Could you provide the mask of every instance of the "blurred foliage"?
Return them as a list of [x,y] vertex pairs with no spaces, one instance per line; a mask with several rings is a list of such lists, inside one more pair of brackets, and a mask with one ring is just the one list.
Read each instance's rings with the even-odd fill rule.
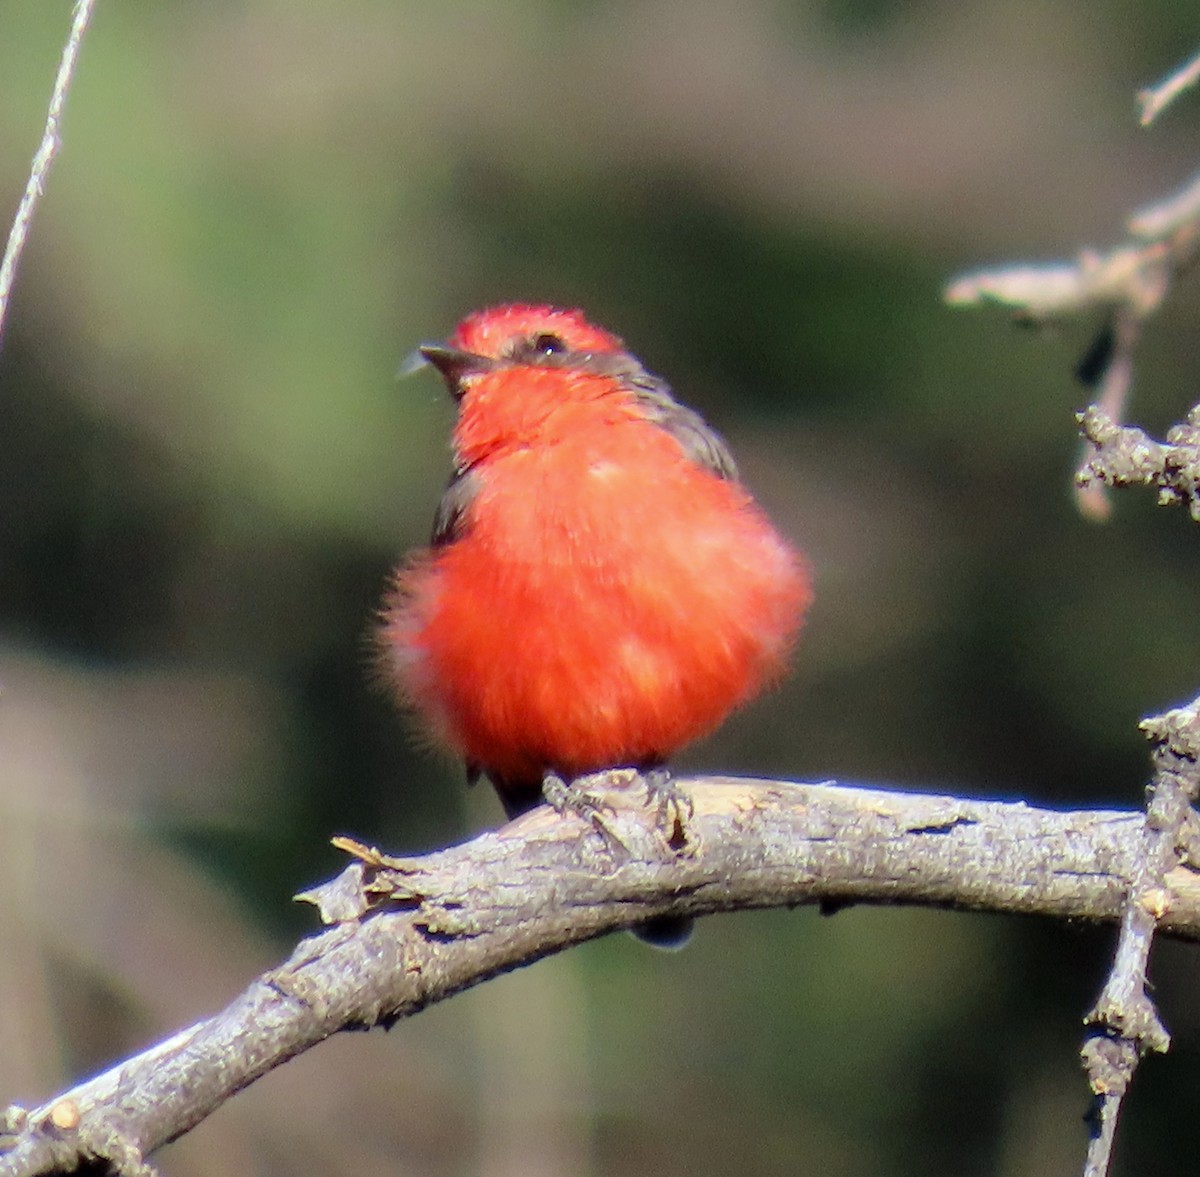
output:
[[[530,297],[586,307],[729,435],[750,483],[813,563],[819,595],[789,684],[680,759],[681,767],[877,782],[1075,805],[1136,805],[1149,770],[1137,718],[1197,691],[1200,543],[1184,516],[1122,494],[1106,528],[1084,523],[1071,503],[1075,411],[1087,398],[1069,376],[1094,323],[1037,335],[941,306],[938,290],[953,273],[987,261],[1063,256],[1118,236],[1124,215],[1195,171],[1194,95],[1149,133],[1136,129],[1132,92],[1194,50],[1192,13],[1172,3],[902,5],[881,0],[448,3],[100,3],[67,111],[63,148],[26,255],[0,361],[0,879],[0,1001],[0,1096],[27,1101],[221,1005],[312,919],[287,896],[339,868],[327,836],[344,831],[404,852],[445,844],[500,818],[494,801],[417,743],[371,678],[370,626],[392,562],[424,538],[446,471],[450,408],[430,374],[394,381],[402,357],[479,303]],[[1099,985],[1109,934],[938,912],[756,913],[707,921],[687,951],[667,957],[615,937],[489,984],[396,1030],[327,1044],[258,1085],[162,1157],[169,1174],[384,1171],[459,1174],[1063,1173],[1083,1156],[1077,1021]],[[1176,1053],[1144,1068],[1123,1126],[1125,1164],[1162,1174],[1191,1171],[1183,1118],[1200,1091],[1193,950],[1167,945],[1155,970]],[[37,140],[70,5],[11,0],[0,9],[0,195],[14,208]],[[1186,283],[1146,339],[1133,414],[1158,431],[1194,401],[1196,293]]]

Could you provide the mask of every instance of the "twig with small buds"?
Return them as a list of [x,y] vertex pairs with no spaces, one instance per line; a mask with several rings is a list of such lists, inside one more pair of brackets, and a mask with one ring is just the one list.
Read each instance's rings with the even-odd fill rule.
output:
[[1095,405],[1077,416],[1088,448],[1076,479],[1081,488],[1100,483],[1114,487],[1141,484],[1157,487],[1160,505],[1185,504],[1193,520],[1200,523],[1200,407],[1200,403],[1191,409],[1185,421],[1172,427],[1163,442],[1155,441],[1139,428],[1118,425],[1102,407]]

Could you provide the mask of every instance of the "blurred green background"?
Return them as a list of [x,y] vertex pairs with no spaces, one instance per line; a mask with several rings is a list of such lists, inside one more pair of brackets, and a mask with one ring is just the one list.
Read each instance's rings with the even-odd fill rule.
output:
[[[1137,129],[1132,93],[1194,51],[1195,12],[1164,0],[1088,4],[742,0],[159,3],[101,0],[66,114],[63,146],[25,258],[0,360],[0,1099],[31,1101],[222,1005],[314,922],[288,896],[340,869],[327,837],[344,831],[404,853],[444,845],[501,819],[495,799],[419,748],[368,673],[371,622],[393,561],[424,538],[446,474],[451,406],[430,373],[393,380],[403,355],[485,302],[529,298],[585,307],[728,435],[752,488],[813,561],[818,594],[789,683],[682,758],[678,767],[935,789],[1069,806],[1138,805],[1149,766],[1136,721],[1200,687],[1200,538],[1182,513],[1157,511],[1148,492],[1122,494],[1106,527],[1081,520],[1071,496],[1075,412],[1087,399],[1070,375],[1096,324],[1018,333],[999,315],[947,310],[938,299],[945,280],[980,263],[1061,258],[1117,239],[1123,217],[1194,173],[1200,98],[1186,98],[1150,132]],[[160,1158],[168,1174],[385,1173],[543,1177],[570,1174],[1048,1175],[1078,1171],[1084,1148],[1078,1021],[1099,986],[1113,937],[1107,930],[903,910],[745,914],[706,921],[685,953],[662,955],[615,936],[486,985],[393,1030],[329,1042],[261,1082]],[[1176,1048],[1141,1072],[1120,1133],[1124,1171],[1193,1172],[1189,1123],[1200,1094],[1200,1015],[1193,948],[1161,944],[1155,980]],[[15,209],[39,132],[71,5],[9,0],[0,7],[0,209]],[[1131,414],[1159,431],[1195,401],[1197,290],[1186,282],[1146,335]]]

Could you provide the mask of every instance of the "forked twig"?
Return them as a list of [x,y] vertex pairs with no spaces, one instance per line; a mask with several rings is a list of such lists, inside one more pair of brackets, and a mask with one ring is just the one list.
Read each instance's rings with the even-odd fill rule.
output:
[[1147,989],[1147,970],[1153,938],[1171,903],[1165,877],[1183,860],[1184,829],[1200,788],[1200,697],[1186,706],[1146,720],[1140,725],[1154,746],[1155,779],[1150,787],[1142,843],[1126,900],[1114,962],[1097,1003],[1084,1021],[1093,1028],[1080,1053],[1096,1102],[1084,1177],[1103,1177],[1108,1172],[1119,1109],[1141,1058],[1148,1052],[1166,1052],[1171,1041]]

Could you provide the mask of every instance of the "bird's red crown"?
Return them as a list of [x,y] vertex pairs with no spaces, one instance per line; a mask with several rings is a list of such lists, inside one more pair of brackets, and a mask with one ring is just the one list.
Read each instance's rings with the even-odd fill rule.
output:
[[619,352],[625,346],[620,338],[588,322],[579,310],[558,308],[548,305],[514,303],[484,309],[470,314],[459,323],[449,341],[449,346],[474,354],[498,358],[509,352],[515,341],[525,342],[544,335],[557,338],[569,352]]

